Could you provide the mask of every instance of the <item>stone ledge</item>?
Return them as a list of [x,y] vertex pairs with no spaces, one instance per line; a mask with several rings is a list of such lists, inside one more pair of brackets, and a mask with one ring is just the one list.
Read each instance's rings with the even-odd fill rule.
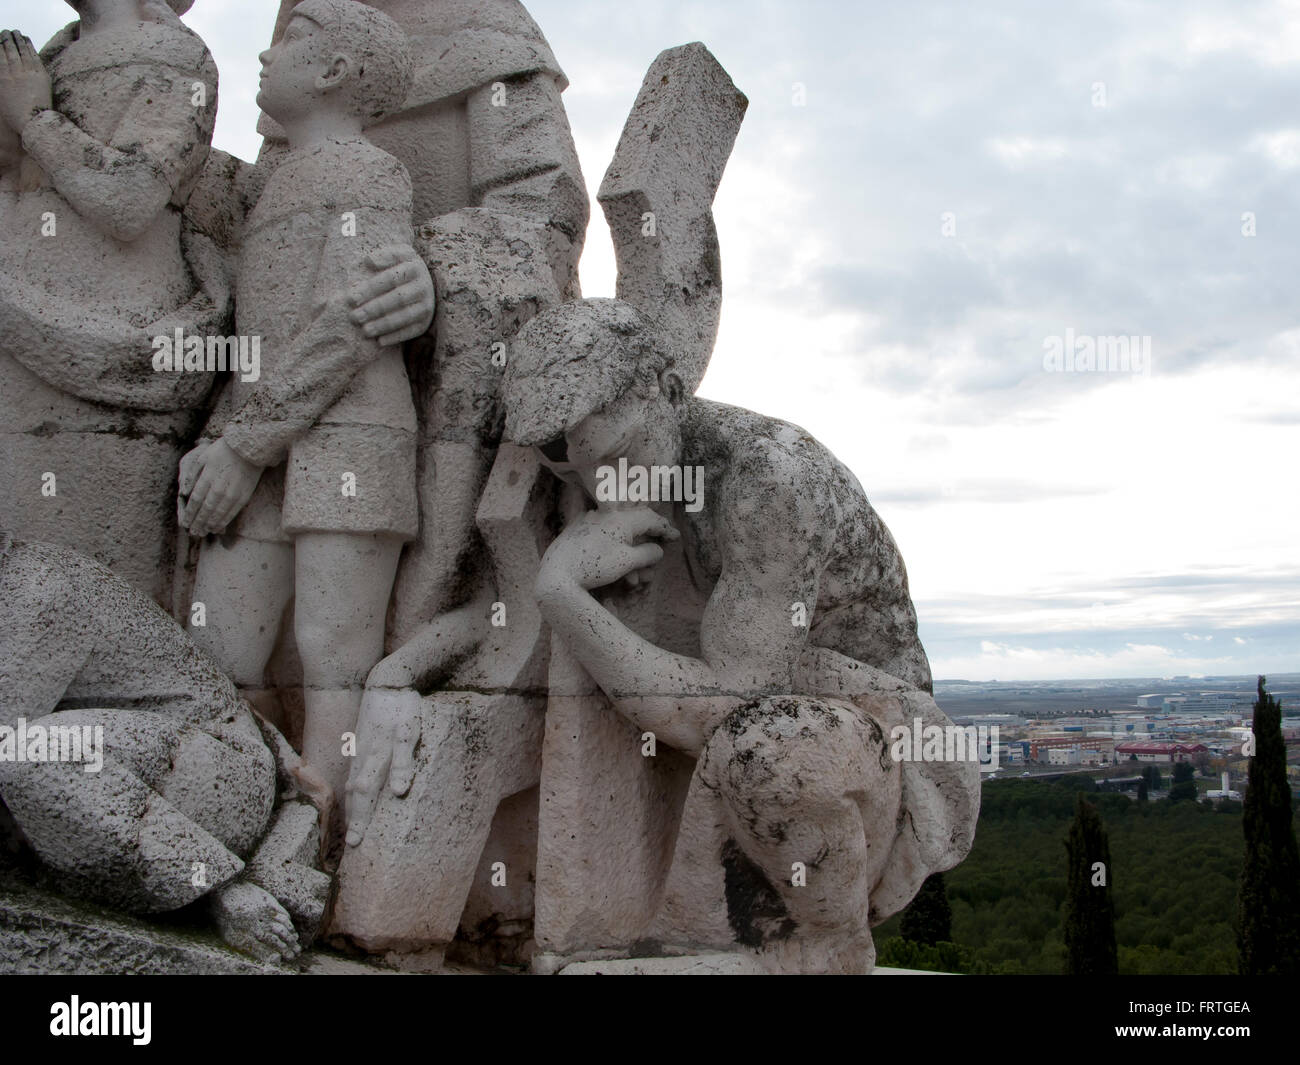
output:
[[263,964],[229,949],[214,933],[161,927],[88,904],[66,900],[42,892],[6,885],[0,887],[0,972],[12,974],[117,975],[125,974],[176,975],[182,974],[269,975],[294,973],[293,969]]

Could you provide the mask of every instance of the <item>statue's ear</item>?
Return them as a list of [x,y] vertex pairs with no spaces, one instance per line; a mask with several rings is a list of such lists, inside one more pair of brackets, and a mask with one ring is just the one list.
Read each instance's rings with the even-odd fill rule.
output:
[[350,72],[351,60],[345,55],[338,53],[331,58],[329,68],[327,72],[317,77],[316,82],[317,89],[330,90],[336,88],[344,82]]

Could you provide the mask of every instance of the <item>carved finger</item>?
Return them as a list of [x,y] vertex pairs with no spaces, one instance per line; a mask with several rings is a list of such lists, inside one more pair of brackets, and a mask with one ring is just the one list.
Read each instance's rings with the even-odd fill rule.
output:
[[404,797],[408,792],[413,782],[414,770],[414,748],[418,735],[418,724],[408,718],[399,723],[394,741],[392,763],[389,775],[389,787],[395,796]]
[[405,245],[397,244],[395,245],[387,245],[370,254],[367,259],[368,265],[377,270],[384,270],[405,261],[409,261],[412,251]]
[[16,35],[18,48],[26,68],[34,70],[44,70],[44,65],[31,39],[23,35]]
[[423,336],[427,333],[432,322],[432,315],[426,314],[414,317],[416,312],[412,311],[413,318],[410,325],[394,332],[387,333],[378,338],[381,346],[388,347],[398,345]]
[[635,568],[639,570],[652,566],[661,561],[664,555],[663,549],[657,543],[646,543],[630,548],[630,557],[634,562]]
[[386,293],[394,284],[386,273],[382,273],[358,282],[348,289],[348,300],[351,305],[358,309],[354,314],[359,313],[365,316],[365,311],[361,309],[372,300]]
[[348,846],[356,846],[363,840],[370,821],[387,768],[382,756],[371,756],[361,765],[355,768],[346,788],[346,807],[348,824],[346,840]]
[[208,495],[212,488],[214,480],[205,470],[198,480],[186,504],[182,523],[184,527],[190,529],[192,535],[199,536],[203,535],[196,527],[196,522]]
[[668,520],[649,508],[644,509],[612,511],[606,512],[617,516],[614,520],[622,525],[631,538],[647,536],[656,536],[671,540],[680,539],[680,533]]
[[13,31],[6,31],[0,38],[0,46],[3,50],[4,57],[12,73],[21,68],[21,61]]
[[178,487],[179,495],[188,497],[193,491],[203,467],[200,457],[191,452],[182,458],[179,469]]
[[217,531],[213,520],[228,501],[228,494],[224,489],[215,487],[206,494],[202,505],[198,512],[196,523],[205,533]]
[[363,332],[372,339],[378,339],[383,346],[389,346],[422,335],[427,328],[428,316],[424,309],[419,307],[405,306],[378,320],[370,323],[363,327]]
[[350,316],[354,324],[365,324],[390,314],[394,311],[407,305],[409,301],[405,296],[406,284],[400,287],[388,290],[370,299],[363,305],[356,308]]
[[420,279],[417,265],[411,261],[406,261],[387,268],[377,275],[359,282],[348,290],[349,302],[367,317],[373,317],[375,313],[368,305],[374,301],[401,286]]
[[220,503],[219,507],[208,520],[208,528],[211,533],[218,534],[225,532],[226,528],[236,516],[240,508],[240,501],[236,498],[227,498]]

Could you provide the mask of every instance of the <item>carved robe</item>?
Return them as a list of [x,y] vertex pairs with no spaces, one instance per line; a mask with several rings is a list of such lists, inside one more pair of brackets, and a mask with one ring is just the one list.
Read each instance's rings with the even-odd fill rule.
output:
[[209,373],[155,373],[152,340],[155,336],[221,334],[228,324],[229,294],[223,259],[212,243],[186,226],[181,212],[206,162],[216,108],[217,70],[202,40],[176,20],[137,24],[81,39],[77,22],[60,32],[41,53],[53,79],[54,109],[34,118],[23,130],[23,150],[47,175],[43,189],[6,193],[0,205],[6,236],[0,261],[0,522],[19,537],[66,544],[90,555],[165,603],[172,570],[176,465],[213,381]]

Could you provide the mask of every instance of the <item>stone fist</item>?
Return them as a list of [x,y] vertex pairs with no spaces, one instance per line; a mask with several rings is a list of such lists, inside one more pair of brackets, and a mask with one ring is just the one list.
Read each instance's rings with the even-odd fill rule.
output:
[[681,536],[672,524],[649,508],[609,509],[588,512],[570,525],[551,545],[542,561],[537,581],[540,596],[557,585],[571,581],[588,590],[605,586],[636,572],[653,566],[663,558],[663,549],[654,539],[675,540]]

